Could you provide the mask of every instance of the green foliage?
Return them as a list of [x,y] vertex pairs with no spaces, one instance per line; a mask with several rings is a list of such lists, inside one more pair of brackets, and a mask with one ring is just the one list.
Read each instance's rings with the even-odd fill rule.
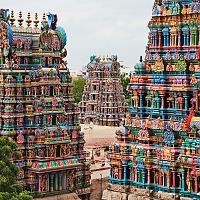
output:
[[129,90],[128,92],[127,87],[130,82],[130,77],[129,77],[122,75],[121,74],[120,79],[123,89],[124,94],[126,99],[129,99]]
[[6,137],[0,137],[0,192],[16,192],[16,179],[18,171],[16,165],[12,162],[12,158],[15,157],[19,158],[19,154],[16,152],[17,146],[15,143],[8,138]]
[[13,158],[19,159],[20,158],[20,154],[15,150],[17,150],[17,146],[15,142],[13,142],[10,138],[6,137],[0,137],[0,200],[9,200],[7,199],[16,200],[32,200],[32,197],[28,195],[29,194],[21,191],[23,191],[23,187],[21,185],[17,184],[17,180],[16,179],[18,172],[18,170],[16,166],[13,162]]
[[75,102],[78,103],[81,101],[84,89],[84,88],[86,81],[84,78],[80,77],[76,79],[73,81],[74,86],[73,89],[73,95],[75,99]]
[[0,200],[10,200],[8,199],[13,200],[33,200],[33,198],[29,195],[27,194],[29,193],[23,192],[19,194],[13,193],[4,192],[0,192]]

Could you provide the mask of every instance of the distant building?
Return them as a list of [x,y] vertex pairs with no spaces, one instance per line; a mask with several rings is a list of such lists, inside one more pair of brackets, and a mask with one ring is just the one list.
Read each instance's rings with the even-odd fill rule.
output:
[[70,73],[72,80],[82,77],[80,78],[83,78],[85,77],[85,74],[81,71],[70,71]]
[[119,126],[121,123],[127,109],[127,104],[125,101],[125,97],[123,92],[123,88],[120,82],[120,64],[117,60],[117,56],[112,56],[111,58],[107,57],[98,57],[92,56],[90,62],[87,66],[87,71],[90,77],[87,79],[82,98],[82,100],[79,105],[80,105],[80,119],[81,123],[86,123],[88,124],[93,123],[98,125],[109,126]]

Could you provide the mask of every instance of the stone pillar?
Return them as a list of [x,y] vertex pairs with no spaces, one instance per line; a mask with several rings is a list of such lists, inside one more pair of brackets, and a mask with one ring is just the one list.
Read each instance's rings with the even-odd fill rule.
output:
[[138,182],[138,171],[136,167],[135,172],[135,181]]
[[189,44],[189,38],[190,38],[188,33],[187,36],[187,47]]
[[198,184],[197,177],[194,178],[195,184],[195,190],[194,188],[195,191],[193,192],[198,193]]
[[161,39],[162,34],[161,36],[161,31],[159,29],[158,34],[158,38],[159,36],[158,42],[158,46],[161,47],[162,43],[162,37]]
[[185,100],[185,110],[188,110],[188,95],[184,94],[184,96],[183,96]]
[[62,186],[63,184],[63,190],[66,190],[66,170],[63,174],[63,181]]
[[128,181],[127,180],[127,173],[126,175],[127,171],[127,165],[123,165],[124,173],[124,182]]
[[176,111],[178,106],[176,101],[177,97],[177,93],[174,93],[175,102],[174,104],[174,108]]
[[54,174],[50,174],[50,192],[53,192],[54,190],[54,185],[52,184],[54,184],[53,180],[54,178]]
[[185,170],[183,167],[182,172],[182,183],[181,188],[182,186],[182,191],[185,191],[185,172],[184,174]]
[[150,169],[147,169],[147,184],[150,184]]
[[38,187],[38,192],[41,192],[41,177],[42,179],[41,174],[39,174],[38,177],[38,185],[39,189]]
[[119,167],[119,179],[122,179],[122,169],[123,168]]
[[62,173],[59,173],[59,183],[58,190],[61,191],[62,191]]
[[142,180],[143,186],[146,182],[146,180],[145,176],[146,172],[144,168],[142,171]]
[[50,189],[50,175],[48,174],[46,174],[47,178],[47,187],[46,191],[49,192],[50,191],[49,187]]
[[160,184],[162,187],[163,183],[163,177],[161,172],[160,175],[159,180],[160,178],[159,182],[159,186]]
[[160,95],[161,97],[161,107],[163,110],[164,106],[164,95]]
[[196,45],[200,45],[200,28],[198,31],[199,33],[198,44]]
[[173,180],[172,187],[174,187],[175,189],[176,185],[175,179],[176,181],[175,171],[172,171],[173,176]]
[[183,46],[186,46],[187,41],[185,32],[183,38],[184,43],[183,41]]
[[143,105],[143,93],[141,92],[139,93],[140,99],[140,106],[142,109]]
[[169,34],[171,35],[170,40],[170,46],[173,46],[173,36],[174,38],[173,34]]
[[133,98],[132,100],[133,95],[131,93],[130,96],[130,109],[133,109]]
[[168,172],[167,175],[167,187],[171,187],[171,183],[169,182],[171,182],[170,177],[170,172]]
[[169,33],[166,37],[167,39],[167,45],[165,46],[169,46],[170,41],[169,37]]
[[58,191],[58,174],[56,172],[55,177],[55,191]]
[[157,47],[158,45],[158,37],[157,33],[154,37],[154,46]]
[[132,170],[132,177],[131,177],[134,182],[135,180],[135,171],[133,167]]
[[181,46],[181,30],[179,30],[178,33],[178,46]]
[[164,46],[167,46],[166,35],[164,33]]

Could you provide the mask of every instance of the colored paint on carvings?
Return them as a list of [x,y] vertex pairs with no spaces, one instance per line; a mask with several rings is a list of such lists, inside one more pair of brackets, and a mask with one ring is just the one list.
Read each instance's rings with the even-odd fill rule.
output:
[[44,14],[41,28],[38,27],[39,22],[37,14],[35,14],[34,27],[31,27],[32,19],[31,21],[29,12],[26,20],[27,26],[23,26],[24,20],[20,11],[18,20],[19,26],[14,24],[15,20],[13,10],[8,18],[7,10],[1,9],[0,12],[0,134],[11,138],[17,142],[18,150],[22,155],[20,160],[14,160],[19,170],[18,180],[25,185],[26,190],[35,193],[40,193],[44,192],[47,195],[52,192],[62,191],[62,193],[75,192],[79,195],[86,195],[90,193],[90,170],[83,150],[84,144],[83,134],[80,130],[80,126],[78,120],[78,107],[74,103],[74,98],[72,95],[72,89],[71,78],[67,64],[63,59],[66,57],[67,53],[65,46],[67,38],[65,31],[62,27],[57,28],[57,15],[48,14],[49,19],[48,23]]
[[176,1],[163,0],[154,2],[152,17],[148,25],[150,31],[145,60],[135,65],[135,72],[132,76],[131,81],[128,88],[131,94],[130,113],[126,118],[126,124],[124,128],[116,132],[117,141],[110,148],[108,155],[111,165],[108,192],[117,191],[123,192],[127,186],[130,195],[130,199],[132,195],[146,196],[149,190],[154,191],[150,194],[153,199],[165,199],[166,197],[173,199],[175,194],[176,198],[183,197],[187,197],[199,199],[200,185],[200,148],[199,143],[200,137],[199,132],[200,128],[199,89],[199,64],[200,58],[199,54],[200,40],[199,24],[200,2],[191,0],[185,1]]
[[127,105],[123,91],[123,88],[120,81],[120,64],[117,60],[117,56],[107,57],[101,57],[91,56],[90,62],[87,66],[87,70],[89,77],[86,83],[83,94],[82,99],[79,105],[80,109],[80,116],[79,118],[81,123],[91,124],[91,122],[94,124],[104,126],[118,126],[122,123],[127,109]]

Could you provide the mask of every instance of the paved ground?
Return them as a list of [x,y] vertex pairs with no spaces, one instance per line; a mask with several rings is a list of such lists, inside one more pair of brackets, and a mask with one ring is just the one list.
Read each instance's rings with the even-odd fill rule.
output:
[[36,200],[79,200],[81,199],[77,196],[78,195],[74,193],[72,194],[66,194],[54,196],[50,197],[42,198],[33,199]]
[[105,126],[87,125],[81,125],[81,128],[84,133],[85,133],[84,137],[86,142],[85,147],[96,146],[108,146],[112,144],[115,140],[115,131],[121,128],[117,127],[109,127]]
[[[110,127],[91,125],[81,125],[82,130],[85,134],[85,139],[86,143],[85,145],[85,149],[89,148],[100,147],[110,146],[115,140],[115,131],[121,129],[118,127]],[[92,171],[91,179],[92,183],[91,184],[91,195],[90,199],[93,200],[101,200],[101,198],[102,192],[106,189],[108,181],[109,174],[110,172],[109,167],[110,167],[108,163],[107,164],[106,162],[104,166],[100,166],[102,165],[97,163],[92,165],[91,166],[91,173]],[[106,160],[106,158],[103,159]]]

